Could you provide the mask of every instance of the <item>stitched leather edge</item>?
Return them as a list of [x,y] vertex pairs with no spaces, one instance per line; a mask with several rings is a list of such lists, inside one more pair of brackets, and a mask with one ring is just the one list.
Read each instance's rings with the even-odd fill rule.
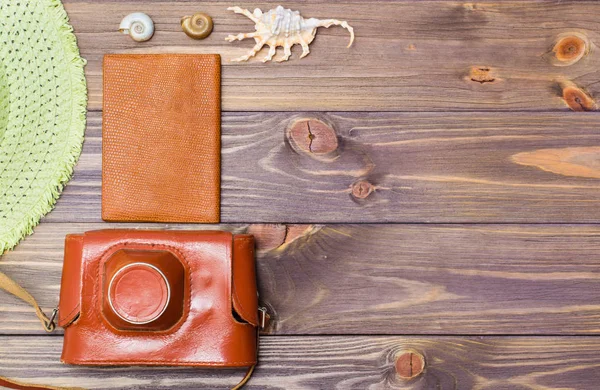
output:
[[[234,294],[235,298],[238,303],[239,307],[239,311],[241,311],[245,320],[246,317],[251,318],[252,318],[252,315],[247,314],[249,313],[243,306],[240,299],[239,298],[236,290],[234,290]],[[256,326],[255,324],[251,323],[250,323],[251,325]]]
[[[242,317],[251,325],[255,327],[259,325],[257,320],[252,321],[248,321],[247,318],[256,318],[256,313],[253,311],[248,311],[243,305],[241,300],[238,295],[236,286],[235,282],[234,267],[232,263],[232,289],[233,297],[237,303],[233,305],[233,309],[241,312]],[[249,237],[239,236],[234,235],[232,238],[232,246],[233,248],[236,239],[241,241],[250,242],[255,240]],[[235,307],[239,305],[239,309]]]
[[[80,310],[80,303],[78,303],[74,309],[66,315],[65,316],[61,316],[59,315],[58,325],[61,327],[65,328],[72,324],[75,320],[77,317],[69,321],[66,319],[71,318],[72,314]],[[60,310],[59,313],[60,315]]]
[[[73,315],[81,310],[81,282],[82,272],[83,242],[85,234],[67,234],[64,241],[64,254],[63,267],[61,279],[61,287],[59,292],[59,296],[57,325],[63,328],[66,328],[75,322],[80,317],[80,313],[77,315]],[[73,245],[68,243],[69,240],[73,241],[76,240],[81,240],[81,251],[79,254],[79,271],[78,275],[79,281],[79,291],[78,293],[79,297],[78,302],[74,308],[66,315],[61,312],[61,305],[63,289],[62,285],[65,269],[65,265],[67,245]]]

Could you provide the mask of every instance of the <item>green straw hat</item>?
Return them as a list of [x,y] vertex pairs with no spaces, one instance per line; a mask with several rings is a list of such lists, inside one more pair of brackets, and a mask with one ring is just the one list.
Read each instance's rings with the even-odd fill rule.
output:
[[25,235],[30,234],[40,218],[52,209],[64,186],[71,176],[73,168],[80,154],[85,128],[87,94],[83,68],[86,62],[80,57],[75,37],[62,4],[59,0],[0,0],[0,254],[16,245]]

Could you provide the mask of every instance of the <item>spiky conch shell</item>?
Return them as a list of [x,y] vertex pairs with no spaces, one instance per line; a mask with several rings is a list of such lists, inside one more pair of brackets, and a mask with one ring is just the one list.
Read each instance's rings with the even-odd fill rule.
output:
[[309,44],[314,40],[318,27],[329,27],[335,25],[341,26],[350,32],[351,38],[348,47],[352,45],[354,38],[353,28],[345,21],[334,19],[326,19],[322,20],[314,18],[304,19],[298,11],[294,11],[279,6],[264,13],[258,8],[252,13],[239,7],[229,7],[228,10],[244,15],[255,23],[255,32],[244,34],[230,35],[225,39],[231,42],[248,38],[255,38],[256,44],[253,49],[246,55],[231,61],[245,61],[254,56],[266,45],[270,47],[269,52],[262,62],[270,61],[276,53],[276,47],[284,47],[284,57],[277,61],[287,61],[291,55],[291,47],[296,44],[301,44],[303,51],[301,59],[310,53]]

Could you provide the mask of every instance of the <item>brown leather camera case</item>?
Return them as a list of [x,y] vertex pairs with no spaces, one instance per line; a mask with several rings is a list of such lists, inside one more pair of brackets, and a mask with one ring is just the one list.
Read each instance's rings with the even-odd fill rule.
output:
[[253,236],[216,231],[172,231],[102,230],[66,236],[65,255],[59,310],[59,325],[65,328],[64,345],[61,359],[64,363],[91,365],[159,365],[245,367],[257,364],[257,345],[258,309]]

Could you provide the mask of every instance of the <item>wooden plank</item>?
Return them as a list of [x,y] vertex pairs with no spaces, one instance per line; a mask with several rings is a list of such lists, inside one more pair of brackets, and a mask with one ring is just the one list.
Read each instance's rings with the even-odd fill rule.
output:
[[[600,114],[596,113],[398,113],[230,113],[223,116],[222,181],[222,221],[227,223],[246,222],[338,222],[536,222],[595,223],[600,221]],[[75,170],[75,177],[68,185],[56,208],[46,219],[55,222],[100,222],[101,162],[101,113],[91,112],[82,156]],[[326,131],[311,141],[325,151],[332,147],[336,150],[324,155],[309,152],[286,138],[287,127],[302,117],[316,117],[331,125],[337,134],[328,139]],[[359,194],[352,185],[366,179],[375,192]],[[296,137],[306,142],[310,133],[306,130]]]
[[[242,233],[248,229],[259,238],[258,275],[262,303],[269,308],[274,320],[268,333],[284,335],[323,334],[445,334],[449,335],[518,334],[599,334],[600,303],[600,226],[594,225],[378,225],[260,226],[233,225],[220,227]],[[215,226],[119,224],[66,224],[44,223],[12,252],[5,254],[0,263],[0,269],[16,279],[38,299],[43,307],[50,309],[58,303],[64,234],[102,228],[215,228]],[[0,293],[0,332],[5,334],[22,333],[44,333],[30,308],[12,296]]]
[[[595,337],[430,337],[323,337],[263,337],[260,352],[260,363],[247,388],[252,389],[275,387],[289,389],[443,389],[595,389],[600,378],[600,339]],[[217,370],[127,367],[117,368],[90,368],[62,365],[59,361],[62,337],[2,337],[0,345],[0,370],[2,374],[27,381],[57,385],[107,389],[134,388],[169,389],[176,388],[213,389],[230,388],[244,373],[239,370]],[[411,381],[403,380],[398,376],[395,367],[396,359],[408,351],[424,354],[425,371]]]
[[[334,2],[306,1],[286,2],[286,7],[299,10],[305,17],[334,18],[348,21],[356,31],[356,44],[347,50],[348,32],[340,27],[320,30],[311,47],[311,55],[298,61],[299,48],[295,46],[293,59],[287,63],[260,63],[266,51],[249,63],[233,64],[229,60],[249,52],[255,41],[228,43],[224,39],[227,35],[254,31],[253,24],[246,18],[226,10],[231,1],[193,2],[157,1],[146,7],[142,2],[70,0],[65,3],[80,44],[82,54],[88,61],[86,72],[89,84],[91,110],[101,110],[101,63],[103,54],[114,52],[143,53],[220,53],[223,57],[223,109],[229,111],[333,111],[544,110],[567,110],[561,91],[570,82],[587,91],[593,97],[600,93],[599,73],[600,55],[595,47],[600,40],[600,4],[592,1],[481,1],[476,3],[449,1],[338,1]],[[116,31],[123,16],[136,11],[146,11],[154,18],[157,30],[152,40],[141,44]],[[182,32],[179,23],[181,17],[199,10],[209,13],[215,20],[214,33],[205,41],[193,41]],[[583,36],[588,42],[589,53],[569,67],[557,61],[552,51],[555,43],[565,34],[569,36]],[[266,11],[280,3],[235,2],[239,6],[251,9],[259,7]]]

